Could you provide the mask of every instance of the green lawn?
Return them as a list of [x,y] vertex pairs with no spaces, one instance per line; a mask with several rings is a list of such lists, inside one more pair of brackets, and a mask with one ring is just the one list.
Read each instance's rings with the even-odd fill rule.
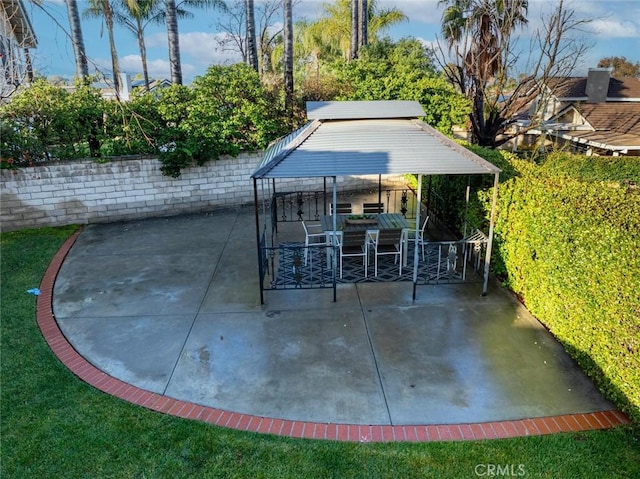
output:
[[104,394],[83,383],[62,366],[46,345],[36,324],[34,296],[25,291],[38,286],[51,258],[74,228],[48,228],[5,233],[1,237],[1,428],[1,478],[217,478],[463,478],[486,477],[611,478],[640,478],[640,435],[638,429],[628,428],[573,434],[473,442],[359,444],[291,439],[240,432],[167,416],[132,405]]

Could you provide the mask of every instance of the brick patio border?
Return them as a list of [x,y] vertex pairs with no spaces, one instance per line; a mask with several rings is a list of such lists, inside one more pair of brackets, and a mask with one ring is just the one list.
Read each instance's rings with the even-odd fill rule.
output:
[[239,430],[264,433],[290,437],[358,442],[380,442],[399,441],[418,442],[492,439],[605,429],[630,424],[629,420],[622,412],[615,410],[524,419],[478,423],[442,425],[365,425],[322,423],[286,420],[238,413],[178,400],[142,389],[115,378],[98,369],[79,354],[67,340],[58,326],[52,310],[53,288],[57,274],[64,260],[80,233],[76,231],[63,245],[53,258],[43,278],[37,300],[37,322],[46,341],[53,352],[68,369],[83,381],[106,393],[142,407],[170,415]]

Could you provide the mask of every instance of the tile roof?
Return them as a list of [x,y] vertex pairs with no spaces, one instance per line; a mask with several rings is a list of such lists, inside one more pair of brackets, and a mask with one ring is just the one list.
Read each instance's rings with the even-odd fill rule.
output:
[[596,130],[606,130],[626,134],[628,133],[640,136],[640,103],[600,103],[596,104],[588,103],[580,103],[573,105],[590,125]]
[[587,143],[609,149],[620,149],[627,148],[640,149],[640,103],[632,102],[611,102],[607,103],[574,103],[570,106],[576,109],[591,127],[594,131],[575,130],[562,132],[561,136],[571,139],[580,143]]

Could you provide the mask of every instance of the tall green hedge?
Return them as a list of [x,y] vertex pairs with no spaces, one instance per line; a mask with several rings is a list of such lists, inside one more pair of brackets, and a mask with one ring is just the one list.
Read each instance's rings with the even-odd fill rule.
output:
[[[560,341],[581,366],[595,381],[603,393],[625,411],[636,423],[640,422],[640,185],[640,158],[603,158],[576,156],[559,153],[550,156],[542,166],[510,158],[510,170],[500,184],[496,229],[495,263],[503,274],[506,285],[522,298],[526,306]],[[480,194],[486,217],[489,210],[489,191]],[[476,151],[491,161],[497,152]]]

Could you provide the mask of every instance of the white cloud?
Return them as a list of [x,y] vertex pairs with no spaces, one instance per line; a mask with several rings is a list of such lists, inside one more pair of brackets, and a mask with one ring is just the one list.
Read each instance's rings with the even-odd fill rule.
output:
[[224,38],[224,34],[219,33],[191,32],[180,35],[180,45],[181,55],[189,55],[194,62],[200,65],[222,64],[239,61],[242,59],[237,52],[233,52],[226,49],[222,46],[221,42]]
[[640,34],[640,23],[637,22],[627,21],[620,19],[609,19],[605,18],[603,19],[595,19],[591,25],[594,31],[599,37],[608,38],[637,38]]

